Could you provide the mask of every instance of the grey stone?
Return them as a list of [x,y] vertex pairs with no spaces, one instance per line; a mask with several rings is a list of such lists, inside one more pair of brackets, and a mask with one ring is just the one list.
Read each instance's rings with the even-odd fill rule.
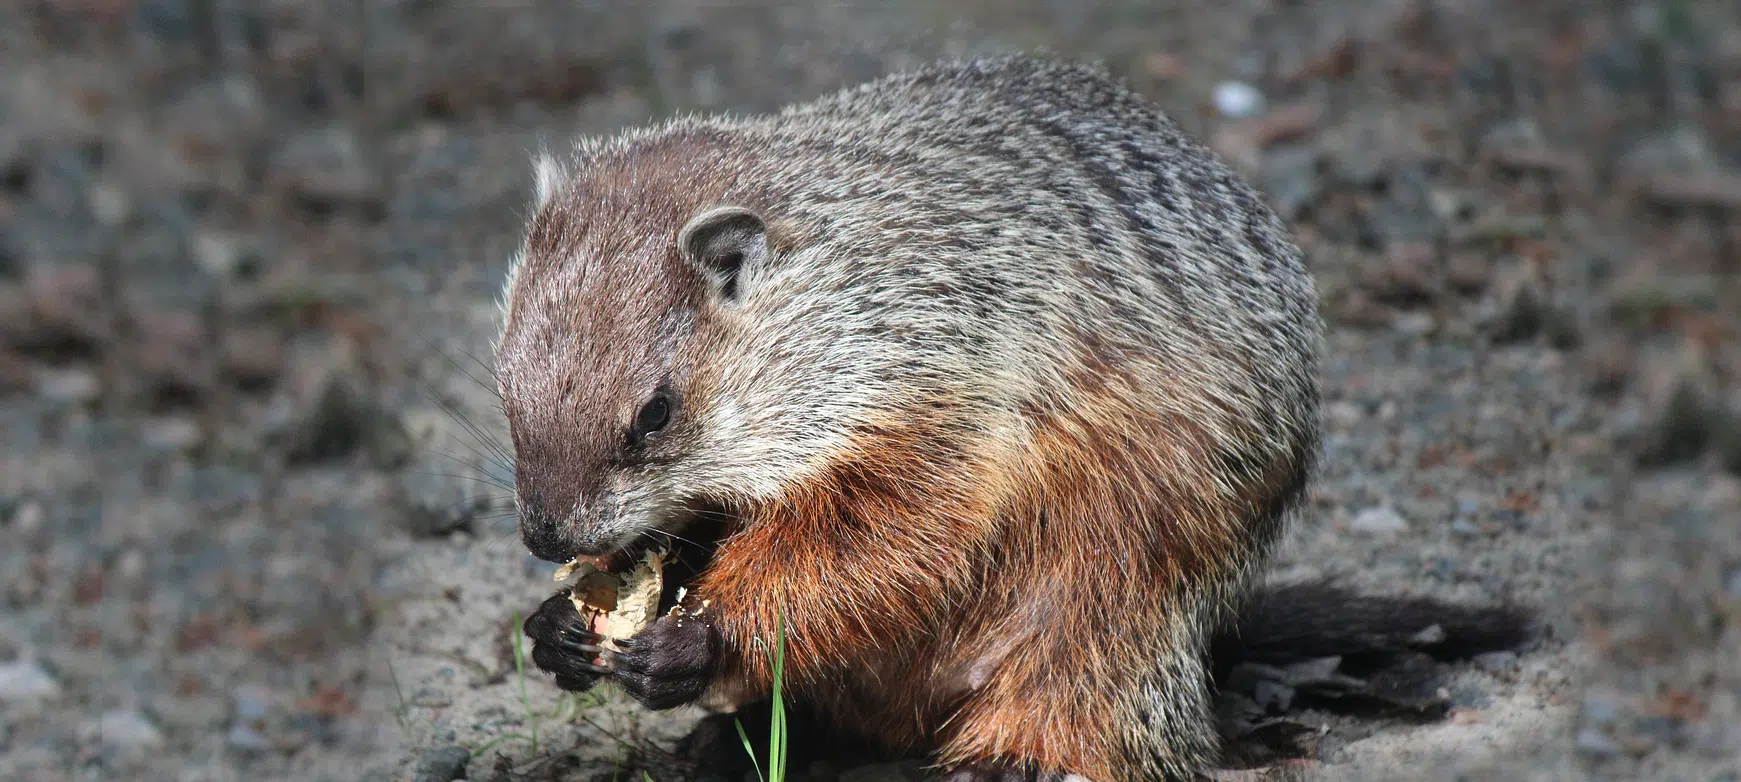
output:
[[447,693],[438,689],[426,687],[420,689],[411,696],[409,700],[412,705],[424,708],[439,708],[448,706],[453,703],[452,697]]
[[1677,720],[1662,716],[1647,716],[1635,720],[1632,725],[1631,736],[1646,740],[1654,744],[1674,746],[1680,743],[1682,738],[1681,723]]
[[1622,709],[1622,699],[1616,694],[1602,689],[1592,689],[1585,693],[1581,709],[1582,719],[1587,723],[1594,725],[1604,725],[1614,722],[1618,717]]
[[466,766],[470,758],[469,750],[458,746],[448,746],[421,751],[418,756],[418,770],[415,778],[416,782],[452,782],[465,775]]
[[34,703],[58,699],[62,693],[60,686],[51,676],[33,661],[22,660],[0,664],[0,702],[10,705]]
[[1622,745],[1602,731],[1593,727],[1587,727],[1578,732],[1575,739],[1575,747],[1579,752],[1598,757],[1610,757],[1620,754],[1623,750]]
[[291,138],[283,145],[275,162],[277,179],[292,191],[313,202],[327,206],[366,205],[378,204],[382,196],[380,175],[371,164],[358,137],[351,129],[338,125],[301,133]]
[[1264,110],[1265,100],[1263,93],[1251,85],[1236,81],[1225,81],[1215,86],[1212,95],[1212,99],[1218,113],[1223,117],[1230,119],[1238,119],[1255,116]]
[[1698,127],[1682,124],[1668,131],[1645,138],[1624,154],[1618,164],[1623,171],[1678,171],[1687,172],[1708,170],[1716,160],[1709,138]]
[[94,372],[83,368],[74,367],[39,370],[37,374],[38,381],[37,391],[45,399],[58,404],[73,405],[86,403],[96,399],[101,394],[101,384]]
[[1295,695],[1294,689],[1282,683],[1269,681],[1258,681],[1255,686],[1254,699],[1259,705],[1285,711],[1290,705]]
[[220,696],[191,696],[166,698],[154,705],[154,714],[163,725],[172,730],[181,730],[207,732],[218,729],[224,724],[229,710],[227,704]]
[[1441,643],[1448,637],[1441,625],[1436,623],[1420,631],[1410,638],[1410,643],[1417,645],[1432,645]]
[[86,725],[86,737],[100,741],[104,745],[124,750],[143,750],[162,746],[165,740],[161,731],[140,712],[130,709],[119,709],[105,713],[94,722]]
[[226,736],[226,743],[233,748],[245,752],[264,752],[270,750],[273,746],[270,740],[262,733],[248,726],[239,724],[231,727]]
[[1476,666],[1485,671],[1495,674],[1501,674],[1509,671],[1517,665],[1518,657],[1516,653],[1509,651],[1497,651],[1477,655],[1473,660]]
[[269,692],[261,687],[245,685],[237,688],[232,694],[232,700],[235,710],[235,715],[237,719],[245,721],[253,721],[265,718],[270,708],[271,696]]
[[1369,534],[1391,534],[1406,530],[1408,526],[1407,521],[1394,509],[1388,506],[1378,506],[1365,509],[1356,514],[1350,522],[1350,528],[1358,532]]

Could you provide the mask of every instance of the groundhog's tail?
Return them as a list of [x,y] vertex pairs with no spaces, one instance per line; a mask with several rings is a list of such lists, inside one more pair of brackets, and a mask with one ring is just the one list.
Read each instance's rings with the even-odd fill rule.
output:
[[1288,717],[1296,712],[1319,710],[1352,716],[1432,720],[1448,715],[1452,700],[1440,685],[1449,670],[1443,663],[1523,646],[1536,632],[1531,611],[1510,605],[1466,605],[1432,599],[1367,595],[1324,581],[1265,587],[1248,602],[1233,626],[1217,634],[1211,642],[1211,665],[1217,693],[1216,714],[1223,745],[1223,763],[1245,768],[1269,765],[1285,759],[1315,757],[1320,729]]
[[1343,670],[1383,667],[1399,657],[1424,654],[1442,661],[1464,659],[1487,652],[1514,649],[1529,639],[1535,627],[1531,612],[1512,605],[1465,605],[1427,598],[1364,595],[1327,581],[1264,587],[1247,604],[1233,627],[1216,635],[1210,650],[1217,678],[1242,662],[1275,666],[1319,658],[1341,657]]

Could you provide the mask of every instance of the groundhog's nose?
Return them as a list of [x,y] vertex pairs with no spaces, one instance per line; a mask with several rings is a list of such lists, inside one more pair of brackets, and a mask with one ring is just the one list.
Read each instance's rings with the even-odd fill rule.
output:
[[562,564],[568,562],[581,554],[570,535],[565,534],[565,528],[569,526],[557,515],[549,513],[546,507],[541,503],[522,501],[519,526],[524,545],[534,556],[553,563]]
[[533,555],[554,563],[562,564],[581,556],[594,556],[611,553],[618,548],[618,540],[610,532],[614,516],[609,510],[611,502],[594,502],[591,511],[568,515],[550,512],[546,503],[521,502],[520,529],[524,544]]

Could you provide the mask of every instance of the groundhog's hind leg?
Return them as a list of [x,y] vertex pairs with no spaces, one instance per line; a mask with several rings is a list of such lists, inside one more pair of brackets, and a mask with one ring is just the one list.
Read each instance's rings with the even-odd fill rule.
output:
[[[969,691],[950,718],[937,755],[950,771],[968,772],[958,779],[1070,779],[1073,775],[1097,782],[1181,782],[1215,758],[1218,748],[1207,667],[1199,653],[1199,626],[1187,609],[1208,603],[1192,595],[1123,602],[1115,599],[1135,590],[1101,589],[1073,592],[1032,590],[1021,605],[978,637],[996,640],[955,665]],[[1054,583],[1091,583],[1084,577],[1054,579]],[[1019,764],[1034,764],[1037,774]]]

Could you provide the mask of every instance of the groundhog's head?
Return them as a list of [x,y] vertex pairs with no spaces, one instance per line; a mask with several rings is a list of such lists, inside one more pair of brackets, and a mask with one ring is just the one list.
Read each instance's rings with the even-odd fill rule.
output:
[[541,168],[539,208],[504,293],[504,327],[497,346],[497,376],[515,454],[516,491],[523,542],[535,556],[555,562],[622,551],[713,497],[733,492],[742,472],[734,468],[757,447],[719,369],[720,355],[743,341],[741,280],[770,255],[767,223],[752,209],[712,201],[685,205],[691,198],[662,197],[683,186],[655,187],[640,172],[593,173],[581,181]]

